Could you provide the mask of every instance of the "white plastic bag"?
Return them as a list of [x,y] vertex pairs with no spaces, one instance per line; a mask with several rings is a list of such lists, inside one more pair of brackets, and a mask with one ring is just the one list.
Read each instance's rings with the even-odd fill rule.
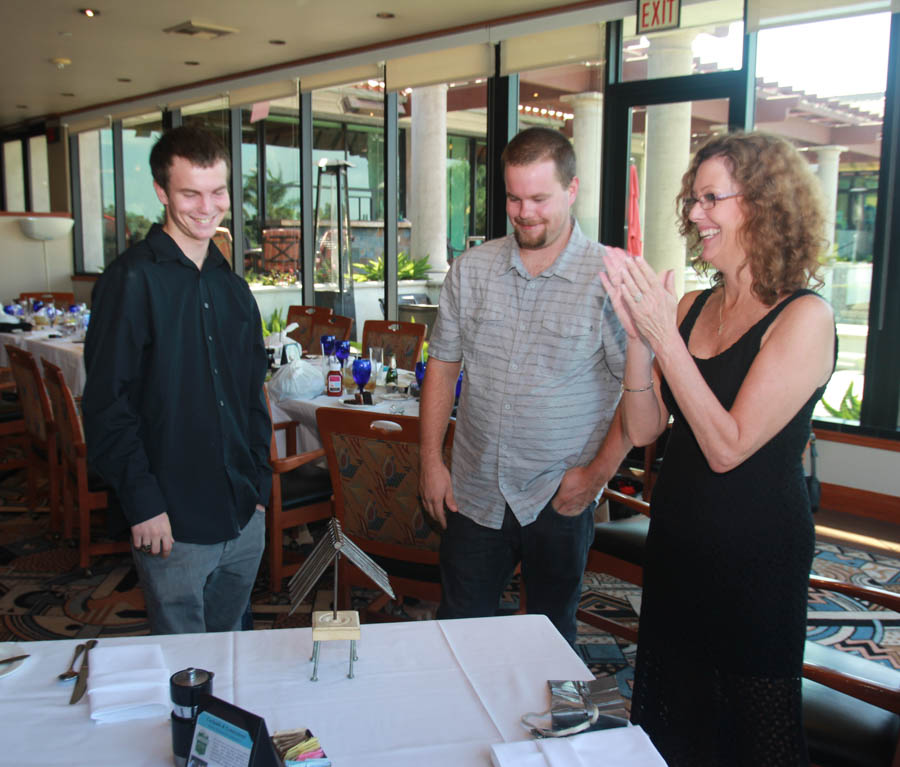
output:
[[311,399],[323,393],[325,385],[324,373],[319,365],[301,359],[297,359],[280,367],[273,375],[268,384],[269,395],[275,401],[290,399]]

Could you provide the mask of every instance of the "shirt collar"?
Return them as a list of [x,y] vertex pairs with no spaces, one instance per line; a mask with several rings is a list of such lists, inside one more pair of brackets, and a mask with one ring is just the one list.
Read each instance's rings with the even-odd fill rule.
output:
[[[581,276],[577,262],[579,255],[583,253],[589,242],[581,230],[577,221],[573,216],[572,221],[573,225],[568,242],[563,250],[547,270],[538,276],[557,276],[570,282],[576,282]],[[508,236],[508,260],[502,264],[498,274],[505,274],[513,269],[526,279],[532,279],[522,260],[519,248],[513,233]]]
[[[151,248],[157,263],[169,261],[180,261],[182,264],[197,267],[183,252],[174,240],[168,235],[160,224],[154,223],[146,235],[146,239]],[[212,241],[210,241],[206,260],[203,265],[203,270],[215,268],[226,262],[221,253]]]

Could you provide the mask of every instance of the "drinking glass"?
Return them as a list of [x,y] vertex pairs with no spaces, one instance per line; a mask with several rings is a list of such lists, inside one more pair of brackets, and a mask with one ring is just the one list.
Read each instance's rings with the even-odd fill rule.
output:
[[340,363],[341,367],[343,368],[345,362],[349,356],[350,352],[350,341],[338,341],[335,346],[335,355]]
[[384,382],[384,378],[385,374],[384,369],[384,355],[382,347],[369,347],[369,356],[375,376],[375,383],[381,386]]
[[426,363],[421,361],[416,363],[414,373],[416,382],[420,389],[424,380],[426,367]]
[[333,354],[336,340],[334,335],[322,335],[320,339],[323,355],[326,359]]
[[371,360],[361,357],[353,361],[352,367],[354,380],[359,387],[360,396],[361,396],[366,383],[370,380],[372,365]]

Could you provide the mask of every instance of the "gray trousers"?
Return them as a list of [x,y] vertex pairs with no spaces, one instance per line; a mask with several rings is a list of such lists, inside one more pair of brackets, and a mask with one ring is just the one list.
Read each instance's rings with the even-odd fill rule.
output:
[[163,558],[133,550],[133,557],[145,599],[152,634],[196,633],[240,630],[242,617],[248,603],[257,574],[265,543],[265,512],[257,510],[237,538],[217,544],[195,544],[176,541],[169,557]]

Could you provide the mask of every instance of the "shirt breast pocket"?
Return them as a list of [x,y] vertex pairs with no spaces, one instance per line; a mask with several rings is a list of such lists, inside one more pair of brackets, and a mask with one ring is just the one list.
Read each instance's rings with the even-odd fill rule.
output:
[[540,323],[540,339],[537,350],[541,365],[558,371],[562,369],[574,371],[579,369],[601,350],[600,320],[576,316],[557,316],[545,316]]
[[489,307],[479,307],[471,315],[465,326],[464,335],[464,357],[470,360],[487,357],[505,357],[505,349],[509,346],[509,339],[504,324],[504,315],[502,311]]

